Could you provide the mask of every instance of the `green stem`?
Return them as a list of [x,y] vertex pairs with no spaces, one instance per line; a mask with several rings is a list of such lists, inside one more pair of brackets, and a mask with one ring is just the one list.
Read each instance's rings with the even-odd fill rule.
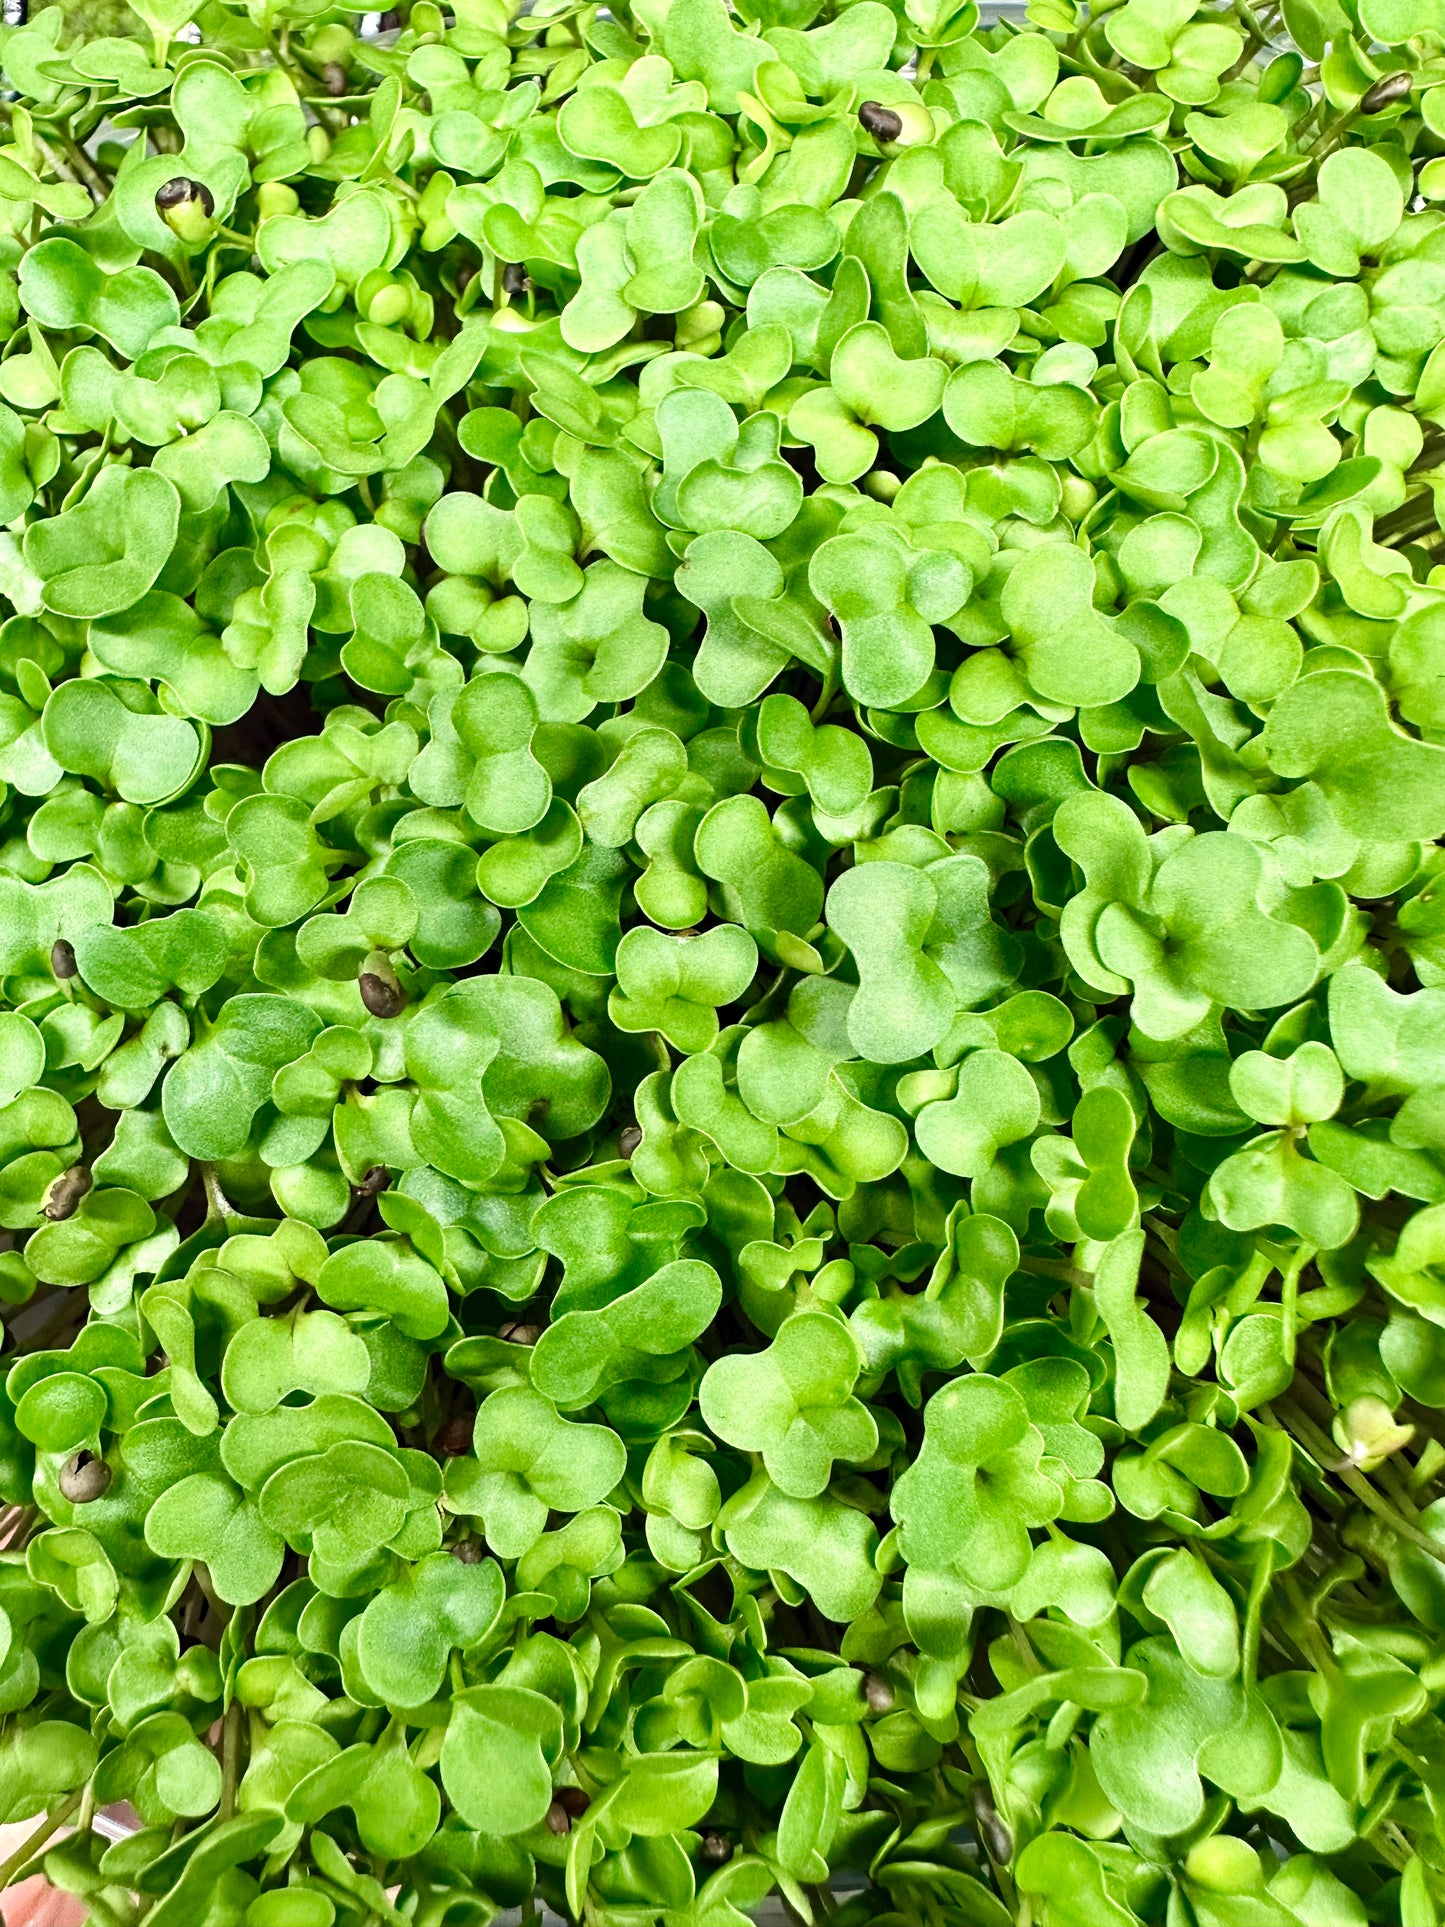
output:
[[1082,1270],[1062,1260],[1052,1260],[1030,1254],[1020,1260],[1019,1269],[1027,1274],[1039,1276],[1072,1286],[1087,1287],[1093,1285],[1093,1275]]
[[69,1819],[80,1806],[84,1797],[82,1789],[74,1793],[58,1808],[44,1818],[41,1823],[0,1866],[0,1894],[9,1888],[14,1876]]
[[227,1220],[237,1215],[234,1207],[226,1197],[221,1187],[213,1165],[206,1163],[201,1166],[207,1205],[207,1221]]
[[1359,1470],[1341,1461],[1333,1444],[1290,1399],[1274,1401],[1273,1409],[1280,1421],[1305,1448],[1324,1471],[1333,1473],[1359,1501],[1403,1538],[1445,1565],[1445,1544],[1432,1538],[1404,1518],[1370,1483]]
[[1251,58],[1254,51],[1267,45],[1269,40],[1269,32],[1261,23],[1246,0],[1233,0],[1233,4],[1235,15],[1254,43],[1254,47],[1249,50]]
[[69,164],[59,156],[44,137],[36,130],[32,128],[32,138],[36,151],[50,169],[62,180],[70,184],[77,184],[76,177]]
[[333,137],[344,129],[346,122],[345,113],[338,113],[334,104],[322,104],[310,92],[317,82],[292,57],[289,41],[290,31],[289,23],[283,23],[280,29],[279,40],[272,43],[271,51],[278,67],[291,82],[299,98],[307,101],[323,128]]
[[89,451],[81,458],[80,471],[75,482],[61,503],[61,514],[75,507],[84,496],[103,465],[111,445],[113,423],[108,420],[100,443],[96,449]]
[[1327,122],[1318,136],[1307,152],[1308,157],[1313,158],[1321,157],[1321,151],[1330,142],[1343,135],[1358,117],[1361,110],[1359,102],[1332,121]]
[[1304,1598],[1295,1579],[1287,1576],[1282,1579],[1281,1588],[1292,1609],[1297,1626],[1291,1630],[1291,1637],[1296,1638],[1302,1655],[1306,1657],[1327,1682],[1338,1678],[1338,1668],[1333,1654],[1310,1607]]
[[815,727],[823,721],[838,691],[839,660],[836,649],[826,671],[821,692],[810,713],[810,720]]
[[1291,1366],[1296,1362],[1298,1283],[1301,1272],[1316,1254],[1314,1246],[1302,1245],[1291,1260],[1283,1274],[1281,1283],[1282,1335],[1285,1354]]
[[414,185],[400,177],[390,163],[383,161],[382,171],[390,183],[414,204],[420,203],[421,193]]
[[219,1818],[224,1821],[232,1817],[239,1778],[240,1752],[240,1703],[233,1698],[224,1716],[222,1734],[222,1764],[223,1780],[219,1808]]
[[79,142],[68,129],[59,130],[62,145],[72,168],[89,189],[98,206],[103,205],[112,190],[112,184],[94,163]]

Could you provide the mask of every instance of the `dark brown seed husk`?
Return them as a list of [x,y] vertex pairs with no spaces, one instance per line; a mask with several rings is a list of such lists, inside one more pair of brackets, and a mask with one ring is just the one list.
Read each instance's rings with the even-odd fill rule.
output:
[[362,972],[358,979],[358,988],[364,1005],[370,1014],[379,1019],[395,1018],[407,1005],[406,993],[400,986],[373,972]]
[[973,1800],[975,1816],[980,1837],[990,1856],[996,1863],[1007,1864],[1013,1858],[1014,1842],[1011,1830],[999,1815],[986,1788],[980,1787],[975,1789]]
[[870,1672],[865,1676],[864,1689],[865,1699],[870,1709],[876,1713],[886,1713],[895,1706],[895,1695],[892,1686],[884,1676],[875,1672]]
[[102,1497],[111,1484],[111,1470],[104,1461],[82,1451],[69,1460],[61,1470],[58,1481],[60,1492],[72,1504],[88,1504]]
[[214,214],[214,198],[210,190],[203,182],[185,176],[176,176],[165,182],[155,195],[155,205],[162,213],[194,201],[198,202],[208,218]]
[[890,143],[897,140],[902,132],[902,119],[896,112],[874,101],[864,101],[858,109],[858,119],[865,130],[879,142]]
[[82,1165],[75,1165],[54,1180],[48,1190],[41,1214],[52,1222],[59,1222],[71,1217],[85,1194],[92,1188],[93,1180],[88,1169]]
[[1361,99],[1360,110],[1363,115],[1373,115],[1406,98],[1411,91],[1411,75],[1406,72],[1397,72],[1383,77],[1372,85]]

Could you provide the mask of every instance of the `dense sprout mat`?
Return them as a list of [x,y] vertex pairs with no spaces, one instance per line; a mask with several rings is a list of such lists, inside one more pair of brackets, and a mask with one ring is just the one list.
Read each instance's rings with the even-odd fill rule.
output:
[[[139,0],[101,16],[49,7],[4,30],[0,210],[0,1299],[0,1822],[30,1822],[0,1886],[39,1870],[110,1927],[475,1927],[544,1905],[587,1927],[742,1927],[764,1902],[811,1927],[1436,1927],[1445,1904],[1445,898],[1445,13],[1437,0],[1030,0],[1027,23],[981,26],[975,0],[610,0],[460,0],[371,17],[309,0]],[[140,1828],[117,1842],[93,1823],[126,1802]]]

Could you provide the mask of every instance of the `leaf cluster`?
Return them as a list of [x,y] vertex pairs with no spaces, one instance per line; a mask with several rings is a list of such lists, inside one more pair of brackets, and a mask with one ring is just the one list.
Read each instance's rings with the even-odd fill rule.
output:
[[[539,1902],[585,1927],[742,1927],[773,1893],[808,1927],[1437,1927],[1445,1893],[1445,29],[1436,0],[1029,0],[1027,23],[982,25],[975,0],[418,0],[382,17],[324,0],[136,0],[112,11],[39,6],[0,34],[0,1823],[38,1822],[0,1882],[42,1871],[104,1927],[481,1927]],[[110,1844],[94,1819],[125,1802],[140,1828]]]

